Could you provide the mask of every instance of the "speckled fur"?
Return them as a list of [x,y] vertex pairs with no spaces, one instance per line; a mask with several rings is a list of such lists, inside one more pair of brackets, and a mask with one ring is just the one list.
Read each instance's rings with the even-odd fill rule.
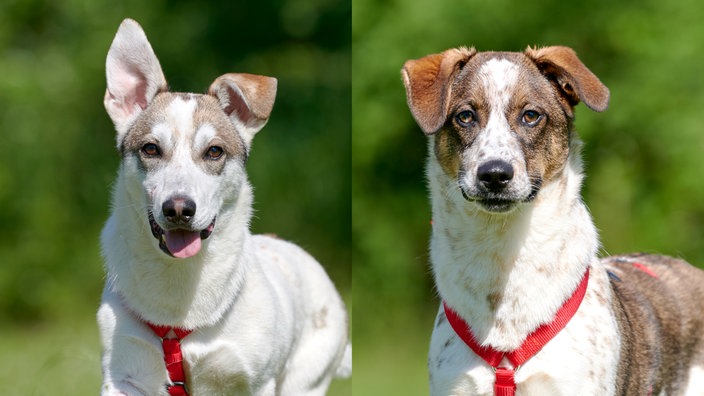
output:
[[[517,395],[599,395],[702,394],[704,358],[700,315],[704,307],[703,272],[679,260],[658,256],[629,256],[598,260],[598,234],[579,193],[583,177],[579,139],[573,130],[574,106],[581,101],[596,112],[607,109],[609,90],[583,65],[569,47],[550,47],[517,53],[478,53],[472,48],[460,48],[406,62],[402,71],[411,113],[429,138],[427,173],[431,194],[433,229],[430,245],[433,272],[439,294],[470,326],[479,343],[504,351],[515,350],[534,329],[551,320],[562,303],[572,294],[586,269],[590,268],[589,285],[582,305],[566,327],[530,360],[516,370]],[[492,395],[494,372],[457,337],[440,308],[435,323],[428,360],[431,395]],[[513,174],[500,193],[483,187],[479,169],[490,160],[510,164]],[[633,266],[634,259],[654,269],[658,279]],[[534,123],[526,117],[527,111],[537,112],[541,117]]]

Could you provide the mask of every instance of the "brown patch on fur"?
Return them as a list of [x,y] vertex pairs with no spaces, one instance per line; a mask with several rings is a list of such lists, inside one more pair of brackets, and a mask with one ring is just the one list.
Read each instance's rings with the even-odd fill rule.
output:
[[434,152],[438,162],[441,166],[444,172],[451,178],[457,178],[459,173],[460,165],[459,157],[461,150],[461,143],[460,139],[452,129],[441,129],[435,137],[434,148]]
[[268,120],[274,105],[277,87],[277,80],[271,77],[244,73],[228,73],[217,78],[209,87],[208,94],[219,101],[222,109],[228,116],[235,116],[242,124],[253,127],[262,125]]
[[[558,46],[535,49],[527,48],[525,54],[534,64],[542,75],[552,84],[560,99],[563,113],[554,124],[554,132],[544,133],[536,139],[529,149],[538,149],[543,151],[543,155],[535,157],[545,159],[543,174],[546,181],[551,180],[563,167],[569,153],[569,143],[574,115],[573,108],[581,100],[591,109],[597,111],[603,111],[607,108],[610,96],[608,88],[579,60],[576,54],[571,48]],[[553,109],[547,112],[553,116],[558,113]],[[530,161],[532,156],[528,156],[528,169],[532,168]]]
[[494,324],[497,330],[497,331],[501,332],[505,331],[506,327],[506,324],[504,320],[500,318],[498,318],[497,320],[496,318],[495,324]]
[[[689,367],[695,362],[701,362],[704,357],[704,344],[701,332],[704,320],[701,314],[704,310],[704,273],[681,260],[663,256],[647,255],[631,255],[605,259],[606,266],[614,269],[611,281],[616,298],[612,304],[617,320],[621,336],[621,363],[618,370],[617,394],[678,394],[683,391],[680,387],[686,383]],[[632,264],[636,262],[646,266],[658,276],[654,277]]]
[[435,133],[444,123],[448,112],[451,82],[453,76],[477,51],[473,48],[458,48],[448,50],[440,54],[434,54],[415,60],[410,60],[405,63],[402,70],[402,74],[407,95],[408,105],[414,117],[423,131],[427,134]]
[[487,295],[487,300],[489,304],[489,306],[492,311],[496,311],[501,300],[503,296],[502,293],[498,292],[492,292]]
[[328,308],[324,307],[318,311],[314,314],[313,320],[314,324],[314,328],[318,329],[322,329],[326,327],[327,327],[327,320]]
[[579,60],[575,52],[570,48],[562,46],[554,46],[542,48],[527,48],[524,53],[532,59],[545,75],[554,80],[556,86],[568,100],[570,105],[574,106],[581,100],[591,109],[600,112],[606,110],[609,100],[609,91],[593,73]]

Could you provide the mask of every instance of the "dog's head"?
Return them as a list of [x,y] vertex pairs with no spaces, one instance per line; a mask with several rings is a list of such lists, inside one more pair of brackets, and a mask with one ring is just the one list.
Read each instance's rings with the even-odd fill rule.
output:
[[473,48],[459,48],[405,62],[402,72],[409,107],[415,119],[425,134],[434,136],[434,156],[447,176],[456,179],[464,197],[484,210],[493,213],[508,212],[522,202],[533,201],[542,186],[556,178],[565,165],[569,152],[574,106],[581,101],[594,111],[604,111],[608,105],[609,91],[580,61],[572,49],[565,47],[548,47],[539,49],[528,49],[522,53],[490,52],[477,53]]
[[122,156],[122,176],[130,179],[133,199],[144,206],[143,217],[164,252],[174,257],[183,258],[196,255],[201,250],[201,240],[209,237],[215,228],[220,208],[227,202],[235,199],[237,191],[246,180],[244,166],[253,136],[266,124],[274,103],[277,82],[275,78],[245,74],[224,74],[212,83],[207,94],[170,93],[160,65],[142,28],[133,20],[126,19],[121,24],[109,50],[106,62],[107,88],[104,100],[105,107],[117,130],[117,144]]

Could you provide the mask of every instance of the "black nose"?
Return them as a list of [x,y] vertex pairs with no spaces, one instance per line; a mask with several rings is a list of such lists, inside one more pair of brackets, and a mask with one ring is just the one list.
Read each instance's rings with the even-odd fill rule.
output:
[[196,212],[196,203],[188,197],[180,196],[176,196],[169,199],[162,204],[162,212],[164,216],[169,222],[176,223],[189,223]]
[[477,173],[477,177],[482,186],[492,192],[499,192],[505,189],[512,179],[514,175],[514,170],[512,165],[502,160],[491,160],[479,166]]

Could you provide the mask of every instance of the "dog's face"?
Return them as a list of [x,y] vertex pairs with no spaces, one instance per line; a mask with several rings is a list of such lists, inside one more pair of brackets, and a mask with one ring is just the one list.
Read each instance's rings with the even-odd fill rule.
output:
[[609,91],[579,60],[571,49],[564,47],[549,47],[537,50],[529,49],[522,53],[478,53],[473,49],[455,49],[405,63],[403,73],[409,106],[416,120],[426,134],[434,136],[434,156],[447,176],[455,180],[466,200],[491,213],[508,212],[522,202],[529,202],[535,198],[543,185],[553,180],[563,168],[569,153],[571,124],[573,119],[573,107],[581,100],[594,110],[601,111],[607,107]]
[[227,198],[235,196],[245,178],[244,164],[248,148],[214,97],[206,95],[173,94],[168,92],[158,94],[126,134],[121,143],[123,167],[132,169],[123,173],[142,191],[134,199],[144,199],[147,210],[144,214],[154,235],[165,253],[181,258],[193,256],[199,252],[201,240],[209,237],[216,224],[218,212]]
[[252,138],[265,124],[272,109],[276,90],[276,80],[269,77],[241,74],[227,74],[217,78],[210,87],[208,94],[187,94],[167,92],[167,86],[158,61],[140,26],[132,20],[125,20],[121,25],[109,51],[106,64],[108,85],[105,97],[105,106],[117,129],[117,144],[122,156],[122,175],[133,193],[131,199],[144,204],[143,218],[164,253],[177,258],[192,257],[200,252],[202,240],[207,239],[217,227],[217,219],[222,207],[235,199],[242,183],[246,183],[245,164]]

